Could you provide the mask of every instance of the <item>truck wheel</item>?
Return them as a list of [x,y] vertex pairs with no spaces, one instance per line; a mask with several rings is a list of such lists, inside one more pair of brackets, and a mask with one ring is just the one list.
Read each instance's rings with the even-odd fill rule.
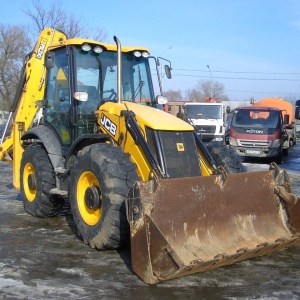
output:
[[222,166],[224,167],[228,174],[237,173],[247,172],[247,168],[243,165],[241,159],[238,155],[235,149],[223,144],[216,142],[211,142],[206,144],[206,146],[214,159],[216,162],[217,166]]
[[95,144],[85,148],[79,152],[70,173],[70,201],[72,214],[79,233],[85,243],[90,245],[92,248],[105,249],[116,249],[124,246],[129,239],[129,226],[126,215],[125,199],[130,188],[139,178],[136,171],[136,167],[131,161],[129,155],[123,152],[121,148],[105,144]]
[[283,153],[286,157],[287,156],[289,152],[289,148],[285,148],[283,149]]
[[[275,158],[275,163],[278,165],[280,165],[282,161],[282,155],[279,155],[279,156]],[[273,159],[271,159],[271,162],[273,162]]]
[[20,170],[20,177],[21,193],[25,211],[36,217],[43,217],[56,216],[62,209],[64,202],[63,198],[56,195],[51,195],[50,190],[55,187],[55,177],[53,168],[46,151],[41,144],[32,144],[25,149],[22,158]]

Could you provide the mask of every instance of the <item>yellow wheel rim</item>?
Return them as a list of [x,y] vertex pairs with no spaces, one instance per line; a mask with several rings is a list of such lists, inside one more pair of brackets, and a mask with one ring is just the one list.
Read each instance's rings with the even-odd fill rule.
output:
[[37,190],[36,192],[36,187],[30,187],[29,180],[29,176],[31,175],[35,175],[35,171],[33,166],[31,163],[27,163],[24,168],[23,175],[23,182],[24,192],[26,197],[29,202],[33,202],[36,196]]
[[81,175],[78,180],[77,187],[77,203],[80,214],[82,218],[86,224],[92,226],[96,225],[99,221],[101,217],[102,212],[102,208],[92,209],[89,208],[86,203],[85,198],[86,190],[91,187],[94,186],[98,187],[100,190],[100,186],[99,182],[96,177],[93,173],[89,171],[84,171]]

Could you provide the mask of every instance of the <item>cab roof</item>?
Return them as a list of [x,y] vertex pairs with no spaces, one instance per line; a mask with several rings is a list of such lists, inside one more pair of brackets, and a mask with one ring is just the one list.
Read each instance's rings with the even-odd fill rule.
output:
[[261,106],[241,106],[239,107],[238,107],[234,110],[242,110],[240,109],[253,110],[251,111],[256,110],[275,110],[280,111],[280,109],[275,107]]
[[[85,43],[93,45],[98,45],[109,51],[117,51],[117,46],[114,44],[107,44],[92,40],[80,38],[72,38],[74,39],[69,39],[61,41],[62,42],[55,43],[50,46],[49,45],[49,50],[51,50],[59,48],[66,46],[73,46],[71,45],[79,46]],[[136,50],[143,51],[147,51],[149,54],[150,52],[147,48],[139,46],[122,46],[121,49],[122,52],[131,52]]]

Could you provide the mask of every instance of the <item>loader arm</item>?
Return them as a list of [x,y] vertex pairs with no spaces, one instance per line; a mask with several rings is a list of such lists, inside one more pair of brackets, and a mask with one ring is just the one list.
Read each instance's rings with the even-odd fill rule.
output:
[[3,140],[0,146],[0,160],[9,161],[13,163],[13,184],[15,188],[20,189],[20,184],[19,173],[21,160],[24,149],[23,148],[23,143],[21,140],[22,135],[32,126],[34,122],[39,122],[38,118],[35,120],[38,110],[42,108],[45,89],[45,79],[46,71],[44,64],[45,56],[49,47],[54,43],[58,43],[66,40],[65,34],[57,30],[48,28],[42,31],[34,48],[26,61],[22,70],[22,74],[17,92],[11,110],[12,120],[7,120],[12,122],[12,128],[10,136]]

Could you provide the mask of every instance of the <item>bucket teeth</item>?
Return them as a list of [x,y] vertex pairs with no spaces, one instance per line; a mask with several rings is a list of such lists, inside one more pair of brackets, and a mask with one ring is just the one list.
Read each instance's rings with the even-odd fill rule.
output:
[[246,247],[243,248],[241,248],[236,251],[236,253],[243,253],[248,251],[250,249]]
[[226,253],[221,253],[223,254],[218,254],[213,258],[216,259],[222,259],[228,256],[227,255]]
[[264,247],[266,247],[270,244],[267,242],[263,242],[265,243],[261,243],[257,245],[257,248]]

